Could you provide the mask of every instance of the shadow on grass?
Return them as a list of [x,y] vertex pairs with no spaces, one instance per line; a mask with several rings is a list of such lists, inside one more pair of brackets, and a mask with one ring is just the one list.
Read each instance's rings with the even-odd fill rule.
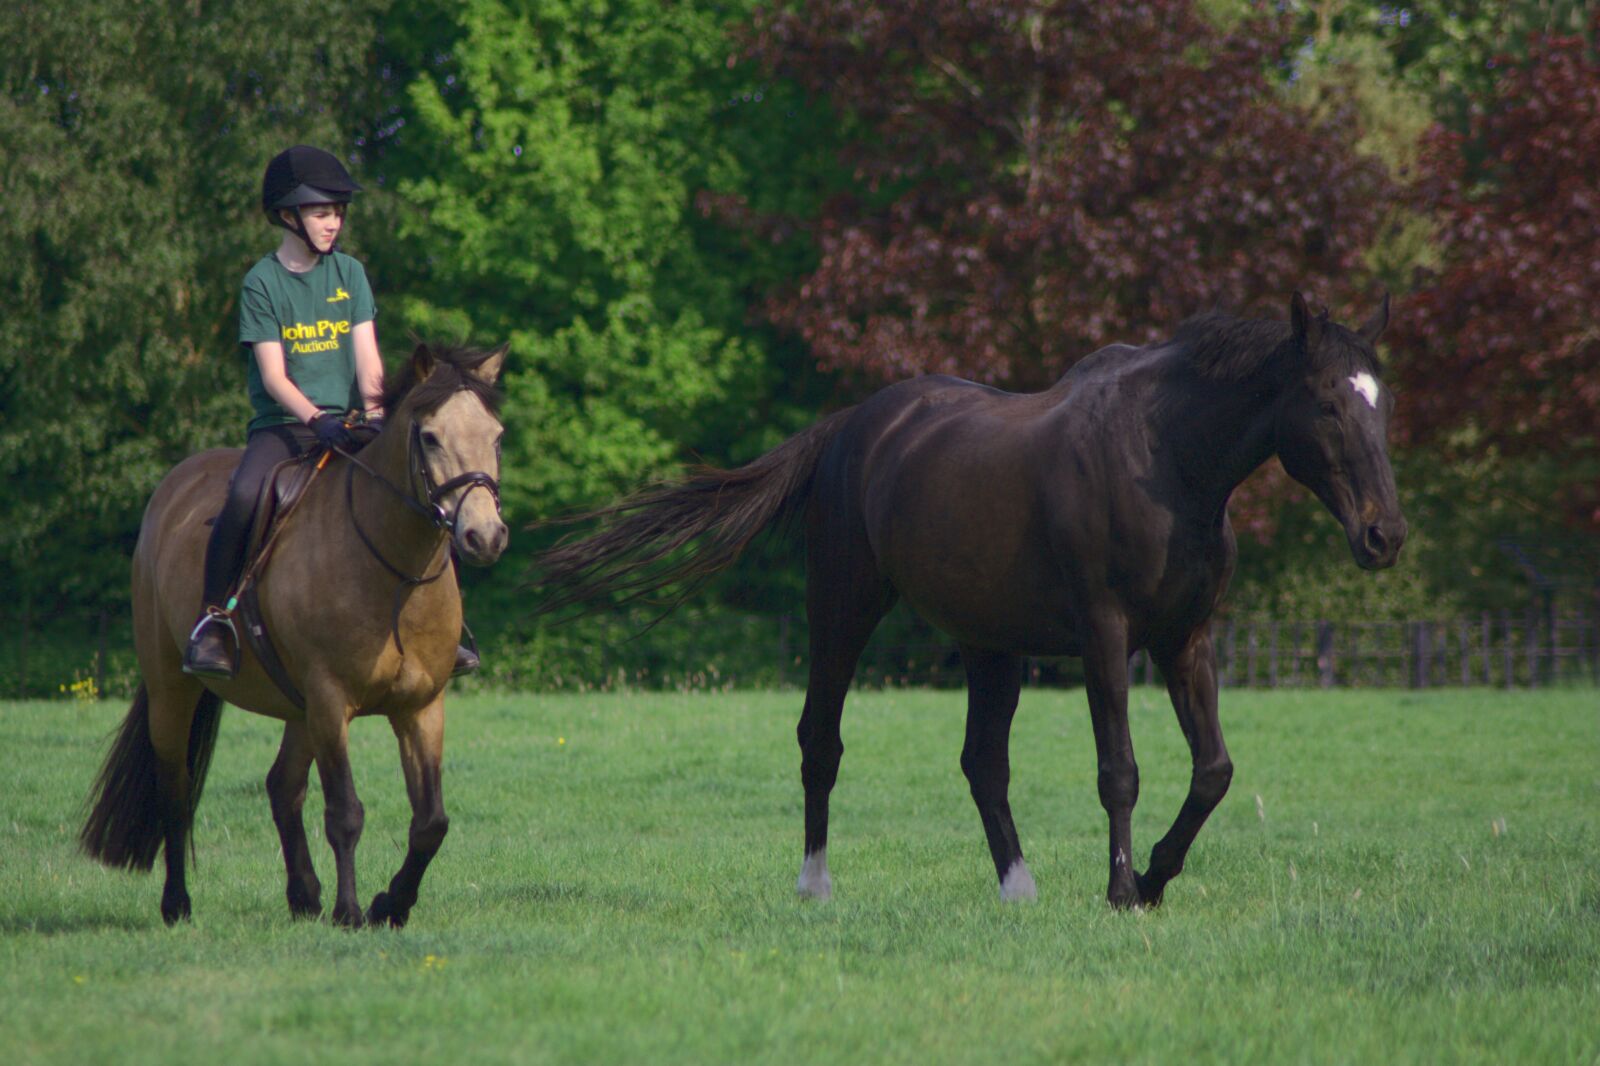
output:
[[569,882],[537,882],[506,885],[485,889],[482,898],[493,903],[537,907],[573,905],[608,908],[618,912],[655,913],[670,909],[682,902],[670,894],[622,886],[599,886]]
[[147,917],[102,912],[98,913],[55,914],[34,916],[0,915],[0,935],[30,934],[49,936],[75,933],[116,931],[135,932],[160,929],[164,927],[158,915],[153,912]]

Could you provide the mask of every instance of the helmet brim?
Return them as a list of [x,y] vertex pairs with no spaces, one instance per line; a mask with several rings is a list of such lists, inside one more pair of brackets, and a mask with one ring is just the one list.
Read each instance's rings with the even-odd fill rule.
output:
[[321,188],[307,184],[301,184],[274,201],[267,210],[273,211],[316,204],[339,203],[350,203],[355,192],[360,191],[360,185],[355,185],[347,190],[341,190]]

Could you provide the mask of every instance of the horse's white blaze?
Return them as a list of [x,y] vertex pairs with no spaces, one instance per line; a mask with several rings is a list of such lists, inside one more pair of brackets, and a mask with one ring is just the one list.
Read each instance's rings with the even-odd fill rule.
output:
[[999,890],[1001,901],[1034,901],[1037,896],[1035,883],[1023,860],[1019,858],[1011,865],[1001,883]]
[[1349,380],[1354,390],[1362,396],[1370,406],[1376,409],[1379,390],[1378,384],[1371,374],[1364,372],[1352,376]]
[[800,896],[822,900],[831,899],[831,880],[826,861],[826,849],[824,848],[806,856],[797,883],[797,891]]

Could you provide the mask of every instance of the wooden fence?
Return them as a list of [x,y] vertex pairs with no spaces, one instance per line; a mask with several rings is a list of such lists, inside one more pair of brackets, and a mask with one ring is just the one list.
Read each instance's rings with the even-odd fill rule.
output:
[[[1480,686],[1533,689],[1559,684],[1600,684],[1600,636],[1595,618],[1586,615],[1550,616],[1538,613],[1482,612],[1478,617],[1384,622],[1299,622],[1232,620],[1213,624],[1213,642],[1217,652],[1219,685],[1226,687],[1409,687]],[[1157,680],[1147,655],[1139,654],[1130,665],[1132,679],[1148,683]]]
[[[1212,624],[1221,687],[1404,687],[1477,686],[1535,688],[1557,685],[1600,685],[1600,620],[1590,613],[1503,610],[1466,618],[1371,622],[1220,620]],[[102,611],[52,617],[48,637],[35,619],[0,617],[0,698],[97,694],[127,696],[133,687],[136,670],[127,618]],[[966,681],[957,648],[926,627],[880,633],[862,656],[855,682],[866,685],[959,687]],[[803,622],[786,616],[766,619],[776,640],[770,661],[779,665],[778,684],[805,685]],[[1034,659],[1027,661],[1026,683],[1045,687],[1082,685],[1081,665],[1074,659]],[[1129,661],[1130,684],[1162,683],[1147,654],[1140,652]]]

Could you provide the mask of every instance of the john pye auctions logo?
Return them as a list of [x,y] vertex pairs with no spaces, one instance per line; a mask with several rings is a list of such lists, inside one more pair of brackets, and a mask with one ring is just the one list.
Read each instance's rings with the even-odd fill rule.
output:
[[334,321],[328,320],[318,320],[315,324],[299,323],[282,327],[282,336],[289,354],[301,355],[333,350],[338,347],[340,337],[351,332],[351,323],[347,320]]

